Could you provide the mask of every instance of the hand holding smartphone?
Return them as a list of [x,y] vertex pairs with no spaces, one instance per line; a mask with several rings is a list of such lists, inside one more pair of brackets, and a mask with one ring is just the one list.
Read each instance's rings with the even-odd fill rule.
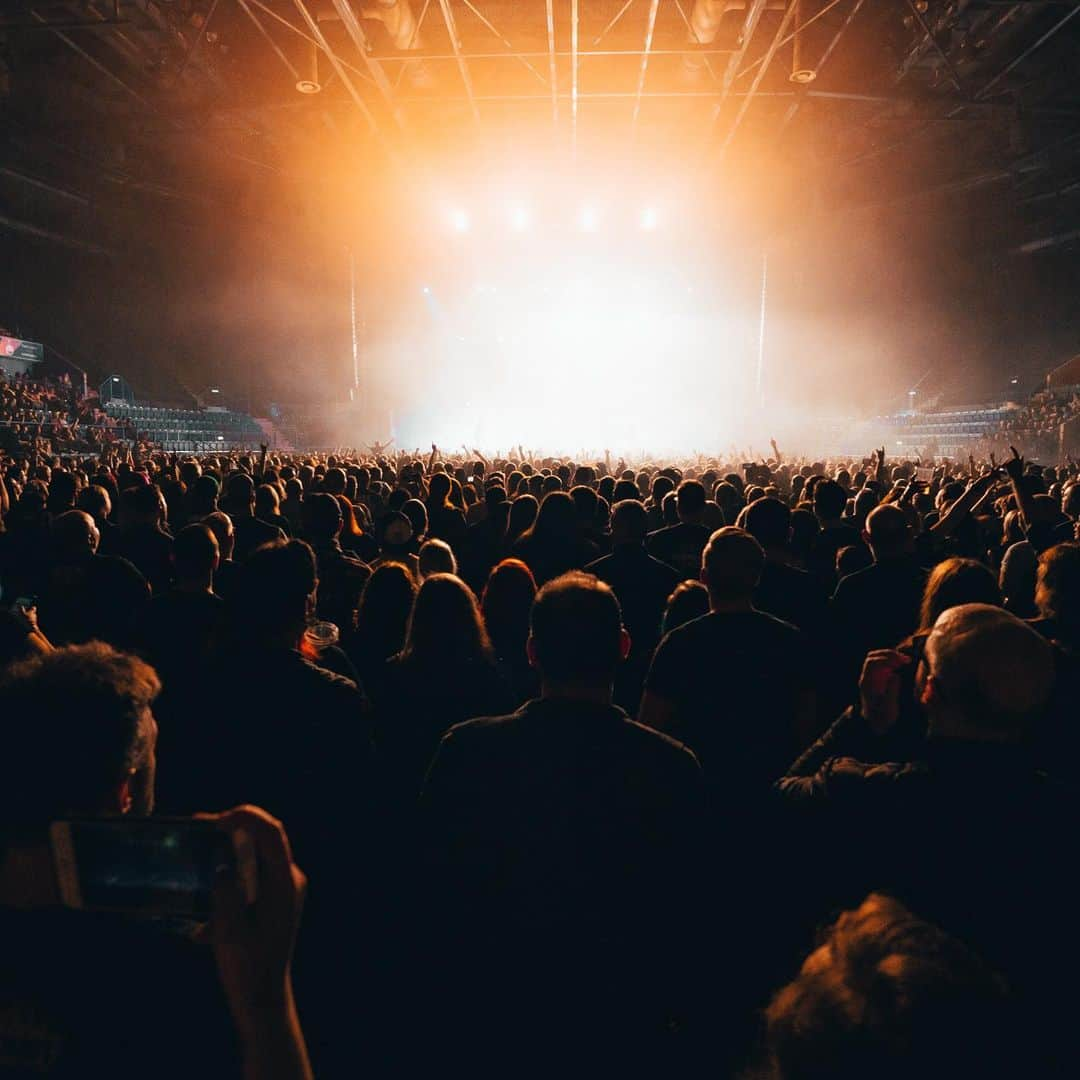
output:
[[253,848],[240,834],[230,834],[213,818],[121,818],[56,821],[50,827],[50,842],[61,900],[72,909],[183,916],[205,919],[211,914],[215,884],[224,875],[236,875],[243,883],[245,898],[251,904],[257,894],[257,873]]

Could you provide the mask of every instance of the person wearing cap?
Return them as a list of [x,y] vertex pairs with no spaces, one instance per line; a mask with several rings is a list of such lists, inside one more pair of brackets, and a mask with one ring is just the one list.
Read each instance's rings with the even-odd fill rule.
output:
[[415,550],[413,526],[408,516],[399,510],[386,515],[383,520],[382,541],[379,554],[370,565],[374,567],[386,562],[396,562],[406,566],[414,580],[419,583],[420,579],[419,560]]

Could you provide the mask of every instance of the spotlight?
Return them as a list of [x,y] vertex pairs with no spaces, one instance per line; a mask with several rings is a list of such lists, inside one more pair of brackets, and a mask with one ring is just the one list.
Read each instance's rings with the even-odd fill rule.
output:
[[528,211],[523,207],[515,207],[511,213],[511,226],[515,231],[522,232],[529,228],[530,218]]
[[454,230],[458,232],[464,232],[468,230],[469,226],[469,219],[467,213],[463,210],[457,210],[453,212],[451,220]]
[[657,227],[658,219],[656,209],[649,207],[642,212],[641,221],[641,229],[648,231],[652,231]]
[[597,230],[598,218],[596,210],[591,206],[587,206],[582,209],[580,219],[580,225],[583,231],[590,232]]
[[421,290],[424,295],[430,295],[431,291],[430,286],[424,285]]

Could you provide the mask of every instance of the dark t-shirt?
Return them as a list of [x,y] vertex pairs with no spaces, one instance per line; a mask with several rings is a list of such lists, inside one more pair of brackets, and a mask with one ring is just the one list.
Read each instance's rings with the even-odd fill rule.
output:
[[647,541],[648,552],[657,559],[675,568],[685,578],[697,580],[701,571],[702,553],[709,539],[710,533],[707,527],[701,524],[682,522],[649,534]]
[[254,517],[236,517],[234,521],[235,542],[233,556],[236,561],[241,562],[262,544],[285,538],[285,534],[278,526]]
[[759,611],[732,613],[710,613],[670,632],[659,645],[646,681],[646,691],[675,705],[675,722],[671,733],[697,754],[711,790],[722,784],[734,790],[762,790],[782,775],[799,750],[795,728],[799,696],[812,686],[807,647],[802,633],[794,627]]
[[173,570],[171,561],[173,538],[155,526],[139,525],[128,529],[124,529],[116,540],[113,551],[133,564],[146,578],[155,594],[160,594],[167,590],[171,583]]

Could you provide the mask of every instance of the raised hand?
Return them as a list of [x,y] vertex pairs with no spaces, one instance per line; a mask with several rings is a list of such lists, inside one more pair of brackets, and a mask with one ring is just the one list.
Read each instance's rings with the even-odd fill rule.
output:
[[1004,469],[1011,480],[1018,481],[1023,477],[1025,465],[1024,459],[1019,452],[1014,446],[1010,446],[1012,458],[1004,463]]

